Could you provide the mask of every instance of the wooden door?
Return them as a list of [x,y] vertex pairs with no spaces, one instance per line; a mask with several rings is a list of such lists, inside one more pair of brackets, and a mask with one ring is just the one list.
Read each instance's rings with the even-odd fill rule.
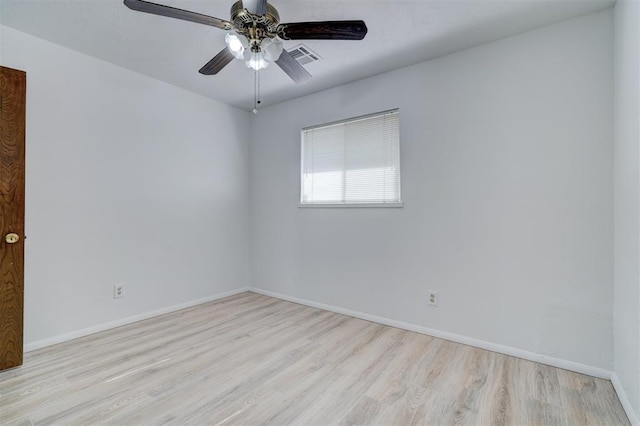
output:
[[23,311],[24,289],[24,211],[25,189],[25,121],[26,99],[26,73],[8,68],[0,67],[0,370],[6,369],[22,365],[23,355]]

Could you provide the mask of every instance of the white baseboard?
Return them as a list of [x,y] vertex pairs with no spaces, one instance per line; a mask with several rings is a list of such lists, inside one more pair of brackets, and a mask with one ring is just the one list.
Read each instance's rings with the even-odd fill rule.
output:
[[631,404],[619,378],[615,372],[613,372],[611,377],[611,381],[619,399],[627,415],[632,426],[640,426],[640,419]]
[[481,340],[413,324],[403,322],[365,313],[277,293],[254,287],[245,287],[207,297],[112,321],[72,332],[25,344],[23,351],[27,352],[132,323],[238,294],[249,291],[264,295],[358,318],[455,342],[552,366],[600,378],[612,380],[615,388],[631,420],[633,426],[640,426],[623,389],[619,381],[614,382],[617,378],[611,371],[583,364],[547,356],[524,350]]
[[75,331],[29,343],[24,345],[24,352],[28,352],[89,335],[110,329],[133,323],[168,313],[184,309],[201,304],[213,301],[245,292],[250,291],[250,288],[244,287],[207,297],[143,313],[116,320]]
[[487,350],[524,359],[596,377],[611,380],[612,372],[608,370],[579,363],[547,356],[529,351],[456,334],[390,319],[334,306],[298,298],[254,287],[250,287],[249,291],[275,298],[346,315],[365,320],[427,335]]

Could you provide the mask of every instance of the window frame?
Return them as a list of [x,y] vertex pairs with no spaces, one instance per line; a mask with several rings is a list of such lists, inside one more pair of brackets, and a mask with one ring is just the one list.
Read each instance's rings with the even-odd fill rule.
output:
[[304,132],[318,128],[327,127],[334,125],[343,124],[372,117],[381,116],[392,113],[398,113],[398,124],[400,119],[399,115],[400,111],[399,108],[386,110],[362,115],[315,125],[303,127],[300,132],[300,160],[299,183],[299,192],[298,207],[301,208],[400,208],[404,207],[404,201],[402,200],[401,171],[400,129],[398,125],[398,141],[397,147],[398,153],[398,201],[389,202],[361,203],[354,202],[334,203],[303,203],[304,175],[304,160],[305,156],[304,147]]

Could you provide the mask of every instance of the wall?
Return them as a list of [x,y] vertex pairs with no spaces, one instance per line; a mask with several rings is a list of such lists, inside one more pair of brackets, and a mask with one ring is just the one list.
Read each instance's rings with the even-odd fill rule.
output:
[[[606,11],[561,23],[263,109],[253,120],[251,158],[252,285],[267,291],[425,327],[603,369],[613,369],[612,334],[613,229],[612,166],[612,11]],[[400,108],[403,209],[298,208],[299,190],[300,128],[396,107]],[[427,307],[427,290],[440,291],[440,307]]]
[[[106,324],[206,298],[248,285],[248,131],[245,126],[250,114],[5,27],[0,27],[2,65],[27,71],[27,131],[25,309],[25,343],[27,349],[88,329],[95,330]],[[113,300],[113,284],[125,282],[126,298]]]
[[614,8],[615,96],[614,155],[615,233],[615,276],[613,316],[614,320],[614,345],[615,373],[614,384],[618,380],[623,389],[617,389],[627,411],[634,410],[637,424],[640,417],[640,228],[640,149],[640,109],[639,105],[640,93],[640,3],[636,1],[618,0]]

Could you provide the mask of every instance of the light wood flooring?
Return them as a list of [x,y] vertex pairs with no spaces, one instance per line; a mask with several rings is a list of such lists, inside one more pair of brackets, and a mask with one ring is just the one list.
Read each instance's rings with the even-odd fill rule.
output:
[[28,353],[23,367],[0,373],[0,425],[61,424],[272,424],[453,425],[629,425],[611,382],[459,344],[358,319],[250,293],[245,293]]

